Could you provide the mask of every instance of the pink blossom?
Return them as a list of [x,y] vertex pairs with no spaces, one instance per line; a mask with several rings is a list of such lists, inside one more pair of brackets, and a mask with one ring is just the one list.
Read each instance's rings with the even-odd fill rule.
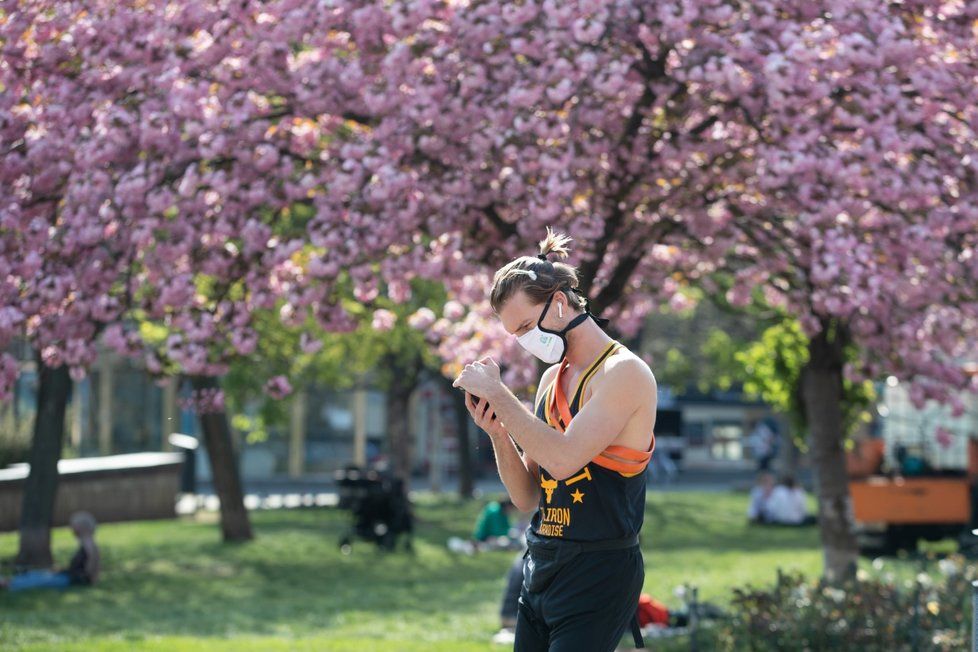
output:
[[938,427],[935,431],[935,441],[945,450],[950,448],[953,444],[953,434],[944,427]]
[[[664,301],[684,310],[680,289],[692,286],[741,308],[753,303],[795,317],[808,337],[838,325],[853,344],[849,378],[912,377],[917,400],[946,399],[975,383],[959,369],[978,339],[978,185],[967,182],[978,170],[978,84],[963,83],[978,72],[973,3],[945,3],[938,12],[918,3],[846,2],[844,11],[787,11],[769,0],[731,6],[709,0],[668,3],[605,2],[355,3],[339,0],[325,13],[317,3],[264,4],[258,18],[219,11],[209,1],[174,9],[167,3],[95,3],[83,13],[72,3],[26,3],[0,25],[0,39],[17,60],[0,68],[0,141],[12,144],[0,161],[0,346],[24,336],[46,363],[85,367],[95,358],[100,331],[110,348],[132,355],[158,354],[168,370],[216,372],[237,356],[254,354],[254,320],[269,316],[286,324],[346,333],[364,325],[341,301],[375,302],[383,287],[396,304],[410,300],[409,282],[418,277],[442,281],[451,295],[441,318],[420,310],[409,318],[453,365],[489,351],[507,361],[506,378],[533,384],[534,368],[485,303],[493,272],[502,262],[533,253],[545,226],[556,226],[575,238],[572,262],[588,273],[581,283],[627,334]],[[141,341],[140,321],[167,333],[166,342]],[[0,361],[0,395],[12,378]],[[314,44],[297,54],[288,43]]]
[[285,376],[279,375],[271,378],[265,383],[264,391],[273,398],[281,400],[293,392],[293,388]]
[[445,303],[443,310],[444,317],[449,320],[457,320],[463,317],[466,311],[464,306],[459,301],[451,300]]
[[395,325],[397,318],[396,314],[386,309],[379,309],[374,311],[372,321],[372,329],[379,331],[390,331]]
[[300,335],[300,347],[303,352],[311,355],[316,353],[323,348],[323,341],[320,339],[311,337],[305,332]]
[[408,317],[408,325],[412,328],[419,330],[424,330],[431,326],[436,321],[436,315],[430,308],[422,307]]

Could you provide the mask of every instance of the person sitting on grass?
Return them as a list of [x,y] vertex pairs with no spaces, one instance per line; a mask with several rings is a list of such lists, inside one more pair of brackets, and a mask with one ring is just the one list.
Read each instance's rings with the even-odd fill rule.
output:
[[757,484],[751,489],[750,499],[747,514],[750,523],[762,524],[771,522],[772,518],[770,514],[769,505],[775,486],[774,477],[769,473],[763,472],[757,475]]
[[492,501],[486,504],[477,518],[471,539],[466,540],[459,537],[450,537],[448,541],[448,548],[454,552],[468,554],[472,554],[479,551],[498,550],[514,550],[522,547],[521,538],[522,529],[512,527],[510,516],[516,508],[508,498],[497,501]]
[[66,569],[60,571],[42,570],[33,570],[14,575],[8,579],[0,578],[0,588],[5,588],[12,592],[35,588],[62,588],[79,585],[91,585],[97,582],[100,571],[100,558],[99,551],[94,539],[96,524],[94,517],[88,512],[80,511],[72,514],[70,518],[70,526],[79,543],[79,546]]
[[[472,538],[476,546],[482,549],[493,548],[508,548],[511,531],[510,515],[514,508],[511,500],[505,499],[500,501],[492,501],[485,505],[477,519]],[[498,545],[501,537],[507,538],[505,545]]]
[[783,478],[781,484],[774,488],[767,503],[769,522],[781,525],[806,525],[813,524],[816,520],[814,516],[808,514],[806,493],[802,487],[798,486],[794,478],[789,475]]

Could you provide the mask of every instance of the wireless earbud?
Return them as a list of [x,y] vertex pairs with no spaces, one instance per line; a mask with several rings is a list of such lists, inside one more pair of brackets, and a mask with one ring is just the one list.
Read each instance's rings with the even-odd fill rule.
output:
[[562,305],[558,303],[558,317],[562,318]]

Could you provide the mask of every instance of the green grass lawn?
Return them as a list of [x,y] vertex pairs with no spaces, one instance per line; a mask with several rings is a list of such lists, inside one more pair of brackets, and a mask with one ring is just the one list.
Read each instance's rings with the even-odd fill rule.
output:
[[[513,552],[493,552],[470,557],[453,555],[444,545],[449,535],[467,536],[480,505],[426,497],[417,504],[418,527],[414,553],[383,554],[367,543],[356,544],[352,555],[342,556],[335,543],[348,522],[348,513],[325,509],[252,512],[256,540],[244,545],[222,545],[214,515],[192,519],[103,525],[97,533],[103,556],[103,580],[97,587],[65,591],[0,592],[0,650],[303,650],[484,651],[505,649],[486,643],[498,628],[498,605]],[[645,591],[672,606],[679,606],[672,590],[687,581],[700,587],[700,599],[725,603],[733,586],[772,583],[778,567],[817,574],[822,566],[816,529],[758,528],[745,525],[746,496],[734,494],[649,492],[643,538],[646,572]],[[74,539],[65,527],[54,532],[54,557],[65,564],[74,549]],[[16,534],[0,534],[0,559],[16,554]]]

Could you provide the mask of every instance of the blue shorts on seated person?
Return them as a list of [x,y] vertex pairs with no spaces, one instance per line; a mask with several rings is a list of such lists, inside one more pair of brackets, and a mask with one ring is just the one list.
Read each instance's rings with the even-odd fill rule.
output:
[[24,573],[12,576],[7,589],[11,592],[36,588],[66,588],[71,584],[69,574],[65,572],[54,572],[47,570],[32,570]]

